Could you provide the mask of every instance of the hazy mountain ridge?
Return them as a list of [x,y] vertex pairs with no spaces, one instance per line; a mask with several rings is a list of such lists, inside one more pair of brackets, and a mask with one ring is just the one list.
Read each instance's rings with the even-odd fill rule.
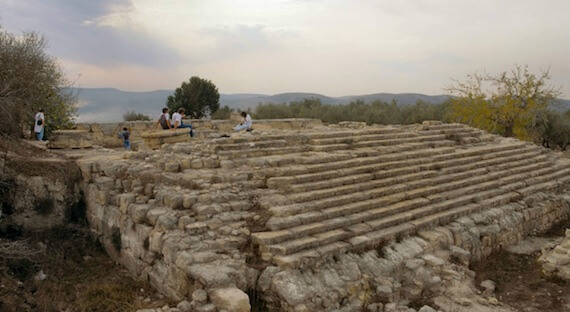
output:
[[[77,122],[111,122],[122,121],[124,112],[132,111],[147,115],[153,119],[159,115],[161,110],[166,104],[167,97],[173,94],[174,90],[160,90],[139,92],[125,91],[112,88],[74,88],[73,92],[77,93],[79,102]],[[394,100],[400,105],[413,105],[419,100],[432,104],[440,103],[448,99],[450,95],[437,95],[433,96],[415,93],[403,93],[399,94],[385,93],[379,93],[364,95],[356,95],[337,97],[331,97],[314,93],[291,92],[272,95],[256,94],[220,94],[220,107],[226,106],[238,110],[254,109],[259,103],[287,103],[295,101],[302,101],[307,98],[318,99],[324,104],[346,104],[359,99],[367,103],[375,100],[379,100],[389,103]],[[570,108],[570,100],[561,100],[561,111]]]

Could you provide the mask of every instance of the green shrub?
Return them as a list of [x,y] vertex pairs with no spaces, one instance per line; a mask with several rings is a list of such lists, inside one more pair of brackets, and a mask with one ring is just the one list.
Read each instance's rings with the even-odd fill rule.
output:
[[149,121],[152,119],[146,115],[132,111],[127,111],[123,116],[123,120],[126,121]]

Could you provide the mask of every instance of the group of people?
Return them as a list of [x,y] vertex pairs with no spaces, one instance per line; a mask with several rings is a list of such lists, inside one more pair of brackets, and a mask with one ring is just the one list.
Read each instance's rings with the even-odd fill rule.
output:
[[[172,115],[172,119],[170,118],[169,109],[166,107],[162,109],[162,113],[157,122],[157,128],[159,125],[163,129],[169,129],[174,130],[180,128],[190,128],[190,136],[193,137],[194,133],[191,124],[183,124],[183,118],[185,115],[185,108],[180,108]],[[38,141],[42,141],[43,139],[45,128],[45,117],[44,110],[40,109],[34,116],[34,131]],[[252,119],[250,115],[245,112],[241,112],[242,119],[240,123],[234,127],[235,132],[243,130],[250,131],[252,130]],[[130,150],[130,133],[126,127],[124,127],[120,134],[120,138],[123,140],[125,149]]]
[[193,137],[194,135],[193,130],[191,124],[184,124],[182,119],[185,117],[185,108],[180,108],[172,115],[172,119],[170,118],[169,109],[165,107],[162,109],[162,113],[159,117],[157,122],[157,126],[159,126],[163,129],[167,129],[174,130],[180,128],[190,128],[190,136]]
[[[170,119],[169,109],[166,107],[162,109],[162,113],[159,117],[157,122],[157,126],[159,126],[166,130],[169,129],[173,130],[179,128],[190,128],[190,134],[193,138],[193,132],[191,124],[185,125],[182,120],[185,115],[185,108],[180,108],[172,115],[172,119]],[[245,112],[241,112],[242,120],[239,124],[234,127],[234,131],[239,131],[243,130],[250,131],[252,130],[252,119],[250,115]]]

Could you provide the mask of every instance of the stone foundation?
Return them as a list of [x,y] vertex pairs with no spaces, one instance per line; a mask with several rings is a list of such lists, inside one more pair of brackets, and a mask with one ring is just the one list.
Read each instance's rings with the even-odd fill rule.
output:
[[[245,296],[252,295],[254,308],[264,305],[271,311],[395,311],[427,294],[438,300],[438,306],[459,305],[471,311],[484,311],[491,302],[476,294],[468,265],[527,236],[544,231],[570,214],[570,198],[565,195],[569,184],[570,163],[553,152],[525,142],[497,137],[463,125],[430,122],[423,125],[370,127],[352,123],[295,130],[262,130],[184,143],[164,144],[158,150],[123,153],[103,153],[78,159],[84,177],[88,221],[110,256],[126,267],[137,278],[145,280],[167,296],[179,300],[187,300],[195,311],[246,310]],[[235,298],[233,307],[227,306],[229,297]]]
[[48,147],[52,149],[70,149],[89,148],[93,146],[93,140],[92,133],[85,130],[56,130],[51,133],[50,139],[48,143]]
[[181,128],[183,129],[169,130],[159,130],[144,132],[141,135],[144,141],[143,148],[148,149],[156,149],[160,148],[163,144],[168,143],[180,143],[189,142],[191,138],[190,135],[190,128]]

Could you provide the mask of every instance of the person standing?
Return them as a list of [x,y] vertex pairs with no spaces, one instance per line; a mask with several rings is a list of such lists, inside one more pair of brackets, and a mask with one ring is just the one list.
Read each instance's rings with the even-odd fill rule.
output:
[[126,127],[124,127],[122,132],[121,133],[121,138],[122,138],[124,143],[124,147],[126,150],[130,150],[131,149],[130,140],[130,133]]
[[41,109],[35,114],[34,121],[34,131],[36,135],[36,137],[38,141],[42,141],[44,136],[45,124],[45,118],[44,111],[45,110]]

